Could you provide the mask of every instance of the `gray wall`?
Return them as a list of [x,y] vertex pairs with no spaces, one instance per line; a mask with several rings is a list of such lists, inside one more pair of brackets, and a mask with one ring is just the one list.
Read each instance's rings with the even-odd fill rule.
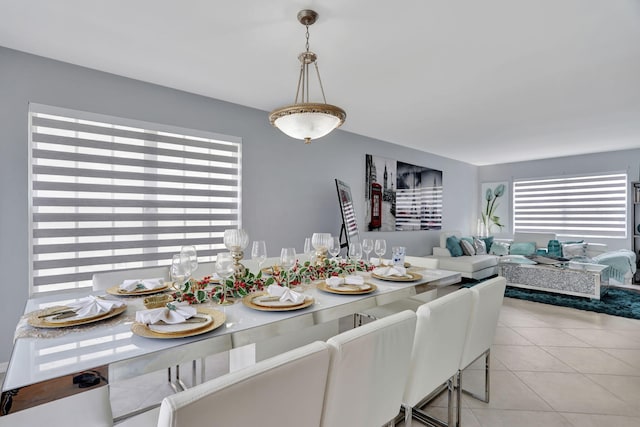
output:
[[[479,167],[478,175],[479,184],[476,191],[479,191],[481,183],[486,182],[507,181],[511,185],[515,179],[549,177],[569,175],[592,174],[607,172],[627,172],[629,181],[638,181],[640,168],[640,149],[592,154],[523,162]],[[611,250],[631,248],[631,237],[630,232],[626,239],[590,239],[589,241],[600,243],[606,243]],[[511,234],[513,230],[512,223],[512,213],[510,208],[510,215],[505,234]],[[512,203],[512,190],[510,190],[510,203]],[[630,210],[628,215],[632,215]]]
[[[304,238],[314,232],[338,232],[341,223],[334,180],[338,178],[350,184],[356,207],[360,229],[364,229],[364,155],[368,153],[442,170],[444,188],[443,229],[473,230],[477,208],[477,167],[415,150],[341,131],[337,131],[311,145],[290,139],[269,125],[266,112],[50,60],[0,47],[0,266],[2,273],[2,310],[0,314],[0,363],[9,360],[13,332],[28,296],[28,245],[29,237],[28,214],[28,103],[31,102],[215,132],[243,138],[243,225],[252,239],[266,239],[269,256],[276,256],[284,245],[301,249]],[[389,245],[405,245],[410,255],[428,255],[438,239],[438,231],[360,233],[364,236],[387,238]]]

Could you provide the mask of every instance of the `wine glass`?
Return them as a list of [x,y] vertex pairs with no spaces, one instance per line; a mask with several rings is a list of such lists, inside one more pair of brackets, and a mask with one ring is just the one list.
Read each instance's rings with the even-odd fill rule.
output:
[[181,253],[173,255],[170,268],[170,272],[171,278],[175,285],[179,289],[184,285],[189,278],[192,272],[191,269],[191,262],[188,256]]
[[332,236],[332,237],[329,244],[328,250],[330,254],[333,258],[337,258],[341,250],[341,246],[340,244],[339,237],[335,236]]
[[375,248],[374,250],[379,259],[379,265],[382,265],[383,260],[383,256],[386,252],[386,241],[383,239],[377,239],[375,242]]
[[303,249],[305,254],[308,258],[309,262],[313,261],[312,260],[313,251],[314,249],[312,245],[311,238],[307,237],[305,240],[304,245],[304,249]]
[[265,241],[254,241],[252,244],[251,255],[252,259],[258,263],[258,273],[261,269],[262,264],[266,261],[267,255],[266,249],[266,245]]
[[359,261],[361,260],[362,256],[362,245],[358,242],[354,242],[349,245],[348,255],[354,266],[354,270]]
[[362,240],[362,249],[364,253],[365,251],[366,257],[366,261],[369,262],[370,253],[373,251],[374,247],[374,243],[372,239],[366,238]]
[[296,260],[296,253],[294,248],[282,248],[281,252],[280,261],[281,266],[287,273],[287,287],[290,287],[290,271],[295,264]]
[[217,253],[217,256],[215,266],[215,270],[218,275],[221,279],[222,287],[222,294],[220,302],[221,305],[229,305],[234,302],[227,299],[227,287],[226,283],[227,279],[233,275],[234,271],[234,261],[231,253],[227,252]]
[[191,245],[181,246],[180,254],[182,254],[188,257],[191,265],[191,271],[192,273],[196,271],[198,265],[197,254],[195,247]]

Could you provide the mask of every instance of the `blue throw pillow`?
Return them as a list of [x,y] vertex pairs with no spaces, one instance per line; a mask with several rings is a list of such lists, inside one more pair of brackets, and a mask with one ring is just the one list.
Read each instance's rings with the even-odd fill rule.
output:
[[536,246],[535,242],[513,242],[510,246],[509,254],[513,255],[517,255],[530,256],[535,254],[536,250]]
[[455,236],[451,236],[446,239],[446,247],[449,251],[450,252],[452,257],[458,257],[463,255],[464,254],[462,248],[461,248],[459,239]]

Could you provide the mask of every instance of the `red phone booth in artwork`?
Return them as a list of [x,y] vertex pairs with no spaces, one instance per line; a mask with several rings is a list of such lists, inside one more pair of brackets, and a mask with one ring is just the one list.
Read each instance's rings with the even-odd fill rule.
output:
[[375,182],[371,184],[371,220],[369,225],[369,229],[372,230],[381,227],[382,221],[382,188],[380,184]]

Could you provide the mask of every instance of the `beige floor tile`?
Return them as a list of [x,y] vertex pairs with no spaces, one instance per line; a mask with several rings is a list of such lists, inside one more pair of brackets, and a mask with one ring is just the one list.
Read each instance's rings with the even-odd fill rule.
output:
[[[494,356],[493,351],[493,345],[492,348],[490,362],[490,370],[507,370],[504,364]],[[464,370],[485,370],[485,358],[483,357],[474,362],[468,367]]]
[[574,426],[561,415],[555,412],[525,411],[488,409],[480,409],[476,408],[471,410],[477,419],[482,427],[538,427],[542,426],[547,427],[571,427]]
[[[470,409],[464,408],[461,411],[461,415],[462,421],[461,425],[465,427],[482,427]],[[447,418],[447,407],[428,407],[426,411],[428,414],[446,422]],[[454,421],[456,416],[454,406]]]
[[603,348],[640,349],[640,339],[636,339],[628,335],[628,331],[620,331],[600,329],[576,329],[562,328],[562,331],[566,332],[594,347]]
[[575,373],[516,372],[516,375],[539,396],[543,399],[557,411],[562,412],[570,412],[600,414],[634,416],[638,414],[636,409],[582,374]]
[[569,334],[559,329],[547,328],[511,328],[517,333],[536,345],[543,346],[559,346],[582,347],[588,347],[590,345]]
[[619,360],[606,352],[596,348],[570,347],[542,347],[549,353],[579,372],[587,374],[614,374],[612,375],[639,374],[638,370],[626,363]]
[[534,345],[533,343],[522,336],[509,327],[497,327],[494,338],[494,344],[509,345]]
[[[514,374],[514,373],[507,371],[491,371],[490,403],[486,403],[463,394],[463,407],[467,406],[472,408],[507,409],[539,411],[550,411],[551,407],[538,396],[522,381]],[[482,394],[484,393],[484,373],[481,371],[471,371],[463,376],[463,388],[472,392]]]
[[640,350],[618,349],[613,349],[603,348],[602,350],[613,356],[618,359],[632,366],[637,369],[640,369]]
[[536,316],[532,314],[528,314],[505,312],[504,311],[500,313],[499,321],[502,325],[512,327],[552,327],[552,325]]
[[508,369],[514,371],[535,371],[558,372],[575,372],[575,370],[568,365],[541,348],[529,346],[508,346],[494,345],[492,353],[494,360],[499,360]]
[[563,416],[572,423],[571,425],[575,427],[636,427],[640,426],[640,417],[630,417],[610,415],[589,414],[573,413],[562,413]]
[[621,399],[630,404],[636,406],[640,406],[640,376],[616,375],[587,375],[587,377],[600,385]]

